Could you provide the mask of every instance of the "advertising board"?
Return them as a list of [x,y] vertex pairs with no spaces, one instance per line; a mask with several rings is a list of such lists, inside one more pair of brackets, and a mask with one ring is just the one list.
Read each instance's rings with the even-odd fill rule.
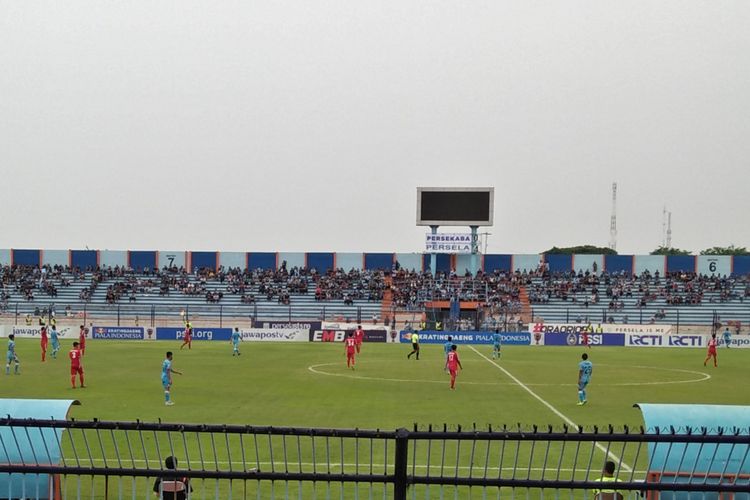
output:
[[289,341],[300,342],[302,341],[307,342],[309,339],[309,330],[305,329],[301,329],[279,328],[275,329],[269,328],[252,328],[250,329],[244,329],[240,330],[242,341],[283,342],[291,342]]
[[[206,327],[204,328],[193,328],[192,341],[227,341],[231,339],[232,328],[218,328]],[[184,328],[180,327],[156,327],[156,340],[181,340],[183,337]]]
[[[354,323],[328,322],[322,322],[320,330],[312,330],[309,334],[309,340],[313,342],[343,342],[348,333],[356,330],[358,325]],[[389,327],[381,325],[367,325],[363,324],[362,327],[365,333],[364,338],[364,342],[375,342],[382,343],[387,342],[390,330]]]
[[144,340],[144,327],[139,327],[94,326],[92,330],[92,339],[113,340]]
[[627,334],[625,345],[631,347],[691,347],[695,348],[707,346],[709,336],[699,334],[685,335],[653,335]]
[[[594,333],[645,334],[670,334],[674,331],[672,325],[656,324],[610,324],[590,323]],[[557,323],[538,322],[536,323],[530,323],[528,328],[530,333],[582,333],[589,323]],[[602,328],[598,333],[599,328]]]
[[[492,336],[494,332],[482,331],[436,331],[424,330],[419,333],[419,342],[425,344],[445,344],[448,340],[449,335],[452,343],[459,344],[493,344]],[[531,335],[526,332],[501,332],[501,343],[504,345],[529,345],[531,342]],[[411,331],[401,331],[399,334],[399,339],[401,343],[411,343]]]
[[[0,329],[3,333],[3,337],[12,334],[19,338],[36,337],[40,337],[41,327],[39,326],[22,326],[15,325],[11,326],[6,326]],[[57,328],[58,336],[61,338],[78,338],[79,327],[61,326]]]
[[[545,333],[542,340],[544,345],[569,346],[580,346],[584,345],[582,333],[570,333]],[[625,334],[616,334],[601,333],[597,334],[588,334],[588,343],[592,346],[621,346],[625,345]]]

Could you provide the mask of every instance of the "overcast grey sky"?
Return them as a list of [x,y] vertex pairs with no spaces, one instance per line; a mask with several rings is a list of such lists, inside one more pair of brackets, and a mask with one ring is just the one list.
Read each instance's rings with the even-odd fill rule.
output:
[[696,252],[714,244],[750,246],[750,163],[750,3],[746,1],[569,1],[309,0],[270,2],[226,1],[0,1],[0,248],[58,248],[325,251],[421,251],[426,228],[415,227],[416,186],[495,186],[495,222],[487,251],[497,253],[536,253],[555,245],[608,244],[612,181],[618,181],[619,253],[647,253],[662,242],[662,206],[673,211],[673,245]]

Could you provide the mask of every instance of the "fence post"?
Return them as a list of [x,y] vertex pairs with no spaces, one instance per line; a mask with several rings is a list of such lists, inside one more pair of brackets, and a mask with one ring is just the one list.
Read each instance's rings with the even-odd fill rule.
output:
[[357,306],[357,314],[356,319],[357,317],[357,323],[360,324],[362,323],[361,312],[361,306]]
[[676,334],[679,334],[680,318],[680,311],[681,310],[677,309],[677,317],[676,330]]
[[18,318],[19,314],[18,309],[18,303],[15,303],[15,324],[17,327],[18,323]]
[[118,302],[117,309],[117,325],[118,327],[121,326],[120,323],[120,306]]
[[84,314],[83,319],[83,324],[85,325],[87,322],[87,305],[88,304],[84,303],[83,310]]
[[224,327],[223,326],[223,305],[220,305],[220,311],[219,309],[220,316],[220,328]]
[[407,500],[408,477],[407,474],[408,458],[409,432],[403,428],[399,428],[396,432],[395,454],[394,467],[394,500]]

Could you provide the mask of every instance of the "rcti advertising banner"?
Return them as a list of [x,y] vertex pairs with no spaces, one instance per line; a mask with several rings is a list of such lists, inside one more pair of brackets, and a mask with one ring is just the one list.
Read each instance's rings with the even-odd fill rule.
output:
[[[545,333],[542,340],[544,345],[569,346],[581,346],[585,345],[584,340],[584,335],[579,333]],[[625,345],[625,334],[588,334],[588,344],[592,346],[621,346]]]
[[144,340],[144,327],[118,327],[98,326],[94,326],[92,330],[92,339],[119,340]]
[[[634,324],[610,324],[590,323],[594,333],[647,334],[671,334],[673,329],[672,325],[664,325],[650,324],[646,325]],[[532,335],[535,333],[582,333],[589,323],[555,323],[538,322],[529,324],[529,331]],[[601,327],[601,331],[597,332],[598,331]]]
[[[435,331],[425,330],[418,333],[419,337],[419,342],[425,344],[443,344],[448,342],[448,337],[451,336],[451,342],[458,344],[493,344],[493,332],[481,331]],[[526,332],[501,332],[501,343],[504,345],[529,345],[531,341],[531,335]],[[412,332],[408,331],[401,331],[399,334],[399,339],[401,343],[410,343]]]
[[689,335],[652,335],[628,334],[626,337],[626,345],[632,347],[691,347],[698,348],[707,346],[708,336],[699,334]]
[[251,329],[244,329],[240,330],[242,341],[284,342],[288,342],[292,341],[296,342],[309,341],[309,330],[305,329],[296,329],[282,328],[278,329],[262,328],[253,328]]
[[[192,334],[192,341],[229,341],[231,337],[232,328],[216,328],[207,327],[203,328],[194,328]],[[183,339],[184,327],[157,327],[156,332],[156,340],[179,340]]]

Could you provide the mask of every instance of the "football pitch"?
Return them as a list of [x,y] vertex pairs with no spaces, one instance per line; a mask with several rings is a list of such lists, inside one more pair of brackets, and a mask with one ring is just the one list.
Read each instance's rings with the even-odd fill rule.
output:
[[[463,369],[459,374],[455,391],[449,390],[449,376],[444,370],[443,345],[423,345],[419,360],[406,358],[411,346],[400,344],[365,344],[353,370],[347,369],[344,345],[325,343],[241,343],[241,356],[233,357],[230,342],[194,342],[191,350],[179,350],[180,342],[89,341],[83,362],[87,388],[71,390],[67,354],[72,341],[63,341],[59,358],[40,362],[39,340],[17,340],[22,375],[1,377],[3,398],[76,398],[83,404],[72,409],[71,416],[78,419],[128,420],[314,427],[378,429],[448,424],[453,426],[522,425],[642,425],[640,413],[632,404],[644,402],[665,403],[747,404],[750,373],[747,369],[749,351],[726,349],[719,350],[719,367],[703,367],[704,349],[596,347],[587,350],[594,367],[586,406],[577,407],[577,365],[584,350],[576,347],[528,346],[504,346],[499,360],[492,360],[490,346],[458,346]],[[161,364],[168,349],[174,352],[173,368],[184,373],[173,377],[173,407],[165,407],[160,380]]]
[[[194,342],[192,350],[179,350],[180,342],[152,341],[89,341],[83,361],[87,388],[71,390],[67,352],[72,341],[65,341],[58,358],[41,363],[38,340],[19,339],[16,348],[22,363],[22,375],[1,375],[2,393],[5,398],[78,399],[83,405],[71,408],[71,417],[78,419],[268,426],[377,429],[391,431],[402,427],[464,429],[511,428],[578,426],[621,429],[624,424],[637,429],[643,422],[635,403],[748,404],[747,350],[719,350],[719,367],[703,367],[704,349],[597,347],[587,349],[594,368],[588,391],[588,405],[577,406],[577,368],[583,349],[574,347],[530,346],[504,346],[499,360],[491,359],[491,347],[461,345],[458,349],[464,369],[459,374],[456,391],[450,391],[441,345],[423,345],[419,361],[407,358],[409,344],[365,344],[354,370],[347,369],[344,345],[328,343],[241,343],[241,355],[233,357],[230,342]],[[335,472],[363,472],[374,464],[383,473],[392,473],[392,451],[375,442],[358,441],[356,449],[337,441],[307,439],[303,443],[268,437],[268,445],[228,440],[224,451],[208,453],[226,466],[245,453],[263,470],[290,470],[309,471],[314,467]],[[464,476],[484,455],[514,460],[535,471],[534,477],[545,477],[548,462],[526,442],[510,452],[500,443],[480,443],[477,449],[436,441],[433,449],[411,449],[410,467],[416,472],[443,473],[441,460]],[[207,480],[194,482],[204,496],[224,498],[351,497],[391,497],[386,490],[377,484],[359,492],[357,486],[332,484],[279,486],[239,481],[239,486]],[[577,479],[584,479],[586,472],[575,470],[583,462],[576,447],[547,443],[549,456],[559,456],[559,466]],[[174,375],[173,406],[165,406],[160,380],[162,362],[167,349],[174,352],[173,367],[184,375]],[[142,453],[136,450],[135,461],[164,457],[174,444],[148,435]],[[635,478],[642,479],[647,455],[631,448],[621,455],[623,467],[636,470]],[[88,444],[78,431],[71,431],[71,438],[63,442],[63,454],[68,460]],[[151,481],[120,479],[116,488],[148,496]],[[125,448],[125,440],[105,437],[100,459],[112,459]],[[589,446],[589,469],[599,471],[606,449]],[[178,455],[190,455],[189,468],[195,468],[201,439],[186,444]],[[490,464],[489,475],[516,474],[514,463]],[[68,478],[62,488],[74,497],[80,489],[80,479]],[[471,498],[471,490],[456,490],[455,498]],[[90,484],[91,491],[104,489],[100,477]],[[507,498],[495,488],[489,497]],[[425,498],[423,486],[415,498]]]

